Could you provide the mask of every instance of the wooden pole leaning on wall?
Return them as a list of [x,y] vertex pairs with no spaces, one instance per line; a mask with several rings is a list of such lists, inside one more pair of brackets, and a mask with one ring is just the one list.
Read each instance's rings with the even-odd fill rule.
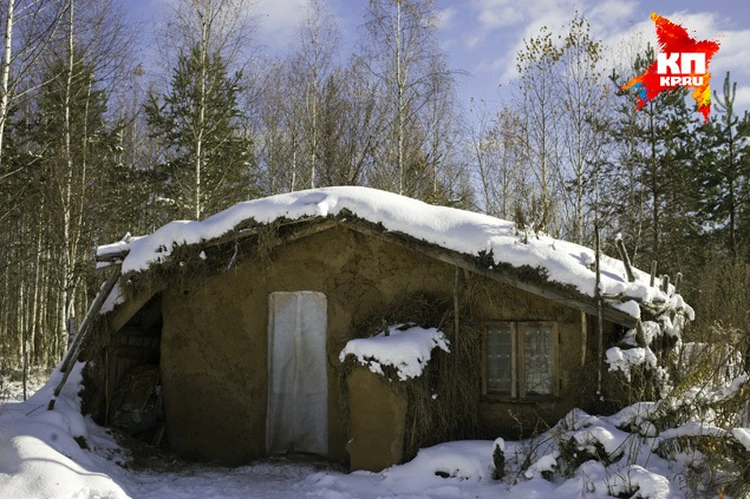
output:
[[587,339],[588,331],[588,321],[586,312],[581,311],[581,346],[582,344],[581,353],[581,367],[584,367],[586,362]]
[[650,283],[650,287],[654,287],[657,268],[657,261],[653,260],[651,266]]
[[60,368],[64,374],[51,399],[48,406],[48,410],[53,410],[56,398],[58,397],[71,372],[72,363],[78,358],[84,341],[90,329],[95,317],[98,315],[106,299],[110,294],[121,274],[121,268],[118,264],[115,269],[98,294],[94,302],[91,306],[80,327],[72,343],[69,348]]
[[680,293],[682,281],[683,276],[681,272],[676,273],[675,285],[674,295],[679,295]]
[[668,295],[669,293],[669,286],[670,280],[669,276],[665,274],[665,275],[662,276],[662,279],[661,288],[664,293]]
[[459,342],[460,331],[459,304],[459,290],[460,268],[456,265],[455,272],[453,294],[454,316],[454,335],[456,354],[458,354]]
[[618,237],[616,240],[617,245],[620,256],[625,268],[625,271],[627,276],[628,282],[634,282],[635,280],[630,260],[628,255],[623,241],[621,237]]

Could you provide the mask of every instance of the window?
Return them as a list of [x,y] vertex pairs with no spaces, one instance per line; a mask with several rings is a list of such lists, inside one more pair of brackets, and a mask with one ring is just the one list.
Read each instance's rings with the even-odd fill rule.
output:
[[488,324],[485,329],[483,375],[483,395],[508,398],[528,398],[557,396],[559,387],[558,361],[557,357],[558,347],[558,337],[556,324],[551,322],[526,323],[522,322],[501,322]]

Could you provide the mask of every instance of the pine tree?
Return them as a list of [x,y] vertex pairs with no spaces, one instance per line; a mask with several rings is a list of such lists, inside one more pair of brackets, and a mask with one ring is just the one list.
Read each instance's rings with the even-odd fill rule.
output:
[[206,55],[196,44],[189,52],[181,52],[172,77],[170,90],[161,103],[155,95],[151,95],[145,107],[152,136],[161,141],[164,152],[161,164],[155,170],[167,204],[171,204],[174,209],[171,216],[200,218],[252,197],[255,193],[255,161],[252,152],[252,142],[242,125],[243,116],[238,107],[238,97],[241,91],[242,72],[229,76],[225,62],[219,54]]
[[[664,271],[679,270],[693,258],[688,255],[688,242],[696,238],[700,229],[695,216],[696,209],[694,185],[692,181],[691,166],[697,154],[697,145],[694,138],[697,121],[687,102],[687,92],[683,87],[659,96],[637,112],[631,108],[635,98],[631,91],[619,93],[624,102],[618,109],[611,136],[620,144],[620,157],[606,167],[603,178],[603,192],[600,206],[609,219],[609,223],[624,233],[635,263],[647,269],[654,259],[669,266]],[[650,46],[645,53],[637,56],[632,68],[634,74],[642,72],[655,58],[654,50]],[[617,86],[621,86],[619,75],[613,74],[612,79]]]
[[85,61],[83,55],[74,48],[71,54],[52,60],[42,76],[49,83],[42,88],[35,100],[32,114],[26,116],[26,122],[18,125],[26,151],[26,170],[38,172],[27,201],[36,205],[40,213],[39,222],[33,229],[38,241],[38,253],[46,248],[44,265],[48,265],[54,291],[49,303],[59,302],[55,318],[49,323],[58,323],[58,334],[50,346],[50,360],[55,361],[67,346],[66,339],[68,332],[75,329],[75,318],[81,316],[87,306],[87,273],[91,246],[99,231],[93,217],[98,213],[100,175],[112,157],[113,135],[106,129],[104,118],[107,108],[107,95],[99,86],[93,66]]
[[722,96],[714,92],[715,111],[708,124],[701,128],[702,153],[698,162],[699,170],[696,174],[696,184],[699,188],[700,212],[702,220],[708,224],[713,235],[718,238],[722,247],[726,248],[733,259],[737,259],[747,239],[747,224],[742,222],[747,211],[747,178],[750,171],[750,117],[746,111],[742,119],[735,113],[736,82],[732,84],[728,71],[724,80]]

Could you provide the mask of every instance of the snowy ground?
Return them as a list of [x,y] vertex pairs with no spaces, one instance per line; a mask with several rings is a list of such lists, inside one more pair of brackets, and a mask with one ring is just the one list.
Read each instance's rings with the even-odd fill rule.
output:
[[[108,432],[80,414],[76,393],[80,380],[80,363],[51,412],[46,407],[60,373],[53,373],[51,380],[26,402],[6,402],[0,406],[0,498],[213,498],[279,498],[318,497],[339,499],[392,497],[409,498],[598,498],[613,497],[683,498],[689,496],[679,478],[686,461],[662,459],[652,452],[659,437],[642,437],[617,429],[625,425],[642,426],[646,436],[650,430],[641,420],[655,405],[645,404],[633,406],[612,417],[601,418],[574,411],[555,429],[538,439],[520,442],[496,442],[505,451],[507,475],[503,481],[493,480],[493,441],[472,441],[452,442],[425,449],[411,462],[379,473],[357,472],[349,474],[328,463],[307,458],[275,458],[236,468],[155,460],[152,468],[136,470],[121,466],[127,455]],[[591,459],[564,473],[556,470],[563,440],[572,441],[580,450],[620,457],[607,464]],[[520,466],[528,455],[532,466]],[[86,443],[87,449],[81,449],[75,438]],[[713,491],[706,491],[705,497],[717,496]]]
[[[0,404],[8,402],[16,402],[23,401],[23,385],[21,373],[9,370],[5,372],[0,372]],[[31,396],[43,386],[49,377],[49,371],[35,368],[28,373],[27,386],[27,396]]]

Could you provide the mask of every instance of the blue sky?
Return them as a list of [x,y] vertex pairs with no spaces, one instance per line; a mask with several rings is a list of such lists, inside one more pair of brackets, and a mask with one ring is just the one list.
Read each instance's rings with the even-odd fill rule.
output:
[[[649,17],[653,11],[683,25],[700,38],[720,39],[721,48],[709,68],[713,75],[713,89],[719,88],[728,69],[738,84],[737,104],[745,109],[750,108],[750,2],[743,0],[678,1],[674,0],[643,1],[627,0],[585,1],[555,0],[434,0],[440,15],[440,43],[448,54],[450,67],[468,72],[468,76],[461,76],[458,81],[459,99],[465,105],[471,97],[486,100],[491,106],[498,105],[509,95],[500,85],[507,87],[515,76],[515,55],[524,38],[533,36],[543,24],[553,31],[562,32],[562,26],[579,10],[590,22],[594,35],[605,41],[612,64],[629,60],[634,49],[644,49],[648,41],[655,42],[654,26]],[[285,54],[289,41],[294,39],[294,30],[304,11],[306,0],[256,0],[252,8],[259,21],[256,35],[269,55]],[[329,8],[338,19],[344,31],[343,52],[348,53],[358,32],[367,0],[329,0]],[[145,22],[147,27],[162,16],[168,0],[130,0],[124,4],[134,20]]]

